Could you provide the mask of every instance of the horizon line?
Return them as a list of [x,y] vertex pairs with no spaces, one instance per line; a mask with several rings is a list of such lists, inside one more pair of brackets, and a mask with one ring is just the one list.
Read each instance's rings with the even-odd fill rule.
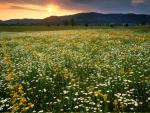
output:
[[0,21],[4,21],[13,20],[18,20],[29,19],[33,19],[34,21],[34,19],[38,20],[42,20],[46,18],[53,17],[60,17],[67,16],[71,16],[79,14],[83,14],[94,13],[106,15],[115,14],[116,14],[120,15],[118,14],[123,15],[131,14],[136,15],[150,15],[150,14],[138,13],[106,13],[92,12],[82,12],[73,14],[68,15],[70,14],[66,15],[59,15],[61,16],[57,15],[53,15],[43,18],[18,18],[6,19],[2,20],[4,19],[0,19]]

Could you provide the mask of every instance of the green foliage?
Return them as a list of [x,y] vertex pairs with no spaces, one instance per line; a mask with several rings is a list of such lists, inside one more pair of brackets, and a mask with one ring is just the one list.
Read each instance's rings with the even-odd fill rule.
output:
[[119,29],[115,27],[114,29],[92,29],[80,30],[52,31],[30,32],[18,32],[14,33],[6,32],[2,32],[0,36],[0,82],[1,86],[0,90],[1,100],[0,111],[3,112],[75,112],[146,112],[150,111],[150,75],[149,77],[150,69],[150,31],[144,32],[145,28],[139,33],[139,28],[135,29]]

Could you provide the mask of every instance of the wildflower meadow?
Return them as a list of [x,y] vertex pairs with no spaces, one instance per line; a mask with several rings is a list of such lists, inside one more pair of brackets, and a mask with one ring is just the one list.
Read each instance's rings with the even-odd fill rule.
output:
[[109,29],[98,29],[76,30],[70,30],[31,32],[1,32],[0,35],[0,112],[57,112],[55,113],[64,112],[150,112],[150,32],[140,32],[135,30],[125,29],[115,29],[111,28]]

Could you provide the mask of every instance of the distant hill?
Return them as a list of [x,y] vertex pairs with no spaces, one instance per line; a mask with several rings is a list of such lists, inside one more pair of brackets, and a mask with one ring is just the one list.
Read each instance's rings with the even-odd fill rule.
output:
[[14,25],[20,25],[18,24],[25,25],[34,25],[41,24],[43,20],[44,19],[9,19],[11,20],[1,21],[0,20],[0,24]]
[[52,16],[42,19],[13,19],[5,21],[0,21],[0,24],[15,25],[21,24],[22,25],[43,25],[64,24],[69,21],[72,20],[77,24],[109,24],[127,24],[125,23],[132,24],[138,24],[145,23],[150,24],[150,15],[138,14],[104,14],[92,12],[88,12],[90,13],[80,13],[72,15],[60,16]]

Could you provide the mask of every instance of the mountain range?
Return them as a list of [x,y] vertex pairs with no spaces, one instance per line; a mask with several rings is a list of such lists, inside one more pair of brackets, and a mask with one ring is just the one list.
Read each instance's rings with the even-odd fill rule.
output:
[[142,24],[140,23],[150,24],[150,15],[140,14],[108,14],[104,14],[93,12],[89,12],[87,13],[80,13],[72,15],[60,16],[52,16],[42,19],[12,19],[4,21],[1,21],[0,19],[0,25],[50,25],[67,24],[71,19],[74,23],[82,25],[83,24],[90,24],[94,25],[101,24]]

